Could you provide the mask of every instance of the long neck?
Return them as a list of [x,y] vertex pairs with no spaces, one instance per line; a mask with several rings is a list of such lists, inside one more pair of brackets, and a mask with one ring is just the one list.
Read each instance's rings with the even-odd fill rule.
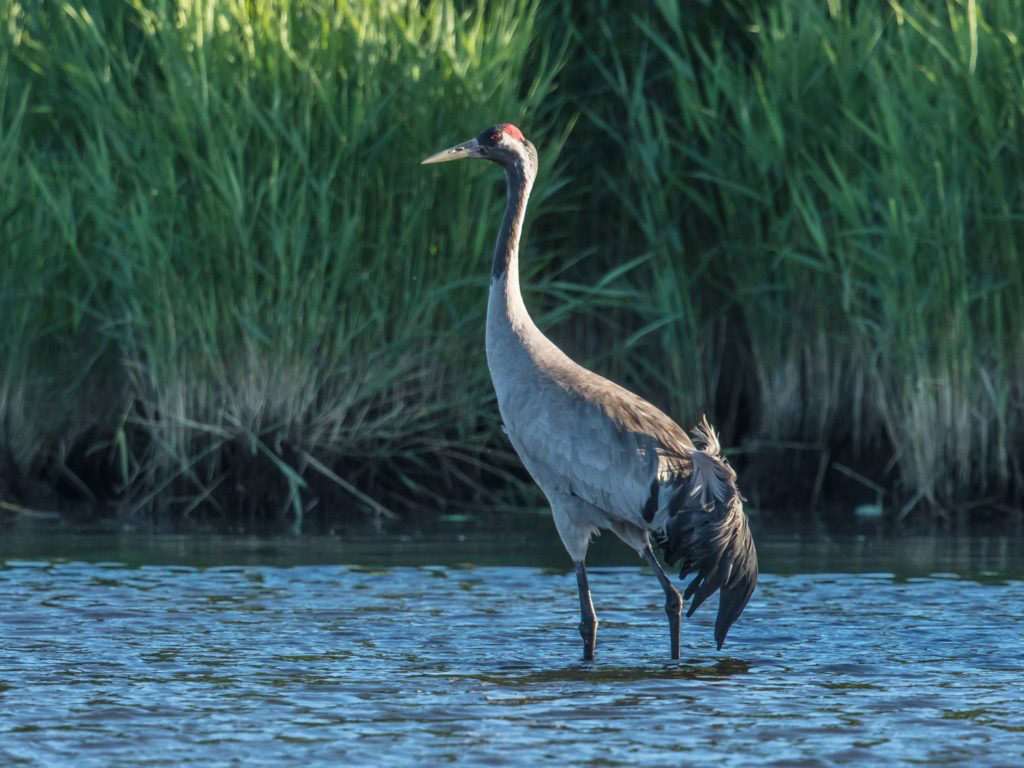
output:
[[485,343],[489,368],[498,397],[500,407],[511,388],[528,380],[528,372],[539,363],[541,356],[548,362],[556,358],[559,352],[536,326],[527,312],[520,290],[519,271],[519,244],[527,202],[536,172],[536,157],[531,153],[521,162],[506,168],[508,195],[505,213],[495,248],[488,303]]
[[506,168],[507,194],[507,201],[502,224],[497,240],[492,265],[492,291],[500,285],[504,290],[506,302],[522,305],[519,283],[519,245],[528,199],[534,180],[533,170],[523,163],[516,163]]

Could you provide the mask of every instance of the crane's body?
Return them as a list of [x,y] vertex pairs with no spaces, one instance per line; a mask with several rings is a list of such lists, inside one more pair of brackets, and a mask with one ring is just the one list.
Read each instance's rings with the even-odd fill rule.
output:
[[682,561],[681,573],[698,572],[685,595],[694,598],[689,614],[717,589],[721,594],[715,634],[719,647],[752,593],[758,576],[756,554],[732,469],[720,456],[716,436],[705,420],[695,433],[703,443],[700,449],[672,419],[642,398],[574,362],[537,328],[526,309],[519,287],[518,248],[528,196],[537,170],[536,150],[513,125],[501,124],[466,142],[426,159],[425,164],[469,157],[486,157],[505,167],[509,197],[493,260],[486,326],[487,361],[507,435],[524,465],[548,499],[560,537],[577,569],[585,659],[593,659],[597,628],[584,561],[591,537],[600,530],[611,530],[649,562],[665,591],[672,657],[678,658],[682,599],[662,570],[651,548],[652,540],[663,548],[667,562]]

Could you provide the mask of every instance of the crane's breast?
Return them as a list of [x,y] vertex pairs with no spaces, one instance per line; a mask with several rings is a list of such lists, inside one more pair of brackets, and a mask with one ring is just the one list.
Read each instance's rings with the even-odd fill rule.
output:
[[649,495],[651,481],[657,474],[657,454],[648,438],[621,427],[600,403],[589,399],[563,371],[542,370],[532,365],[523,365],[511,370],[500,367],[491,370],[501,414],[508,437],[527,470],[546,494],[567,493],[578,497],[615,518],[643,525],[643,510]]
[[570,493],[618,519],[644,525],[644,507],[651,493],[651,482],[659,477],[659,461],[666,445],[690,443],[680,428],[661,411],[629,391],[573,362],[532,324],[524,308],[510,307],[492,287],[486,330],[487,360],[507,434],[529,473],[546,493]]

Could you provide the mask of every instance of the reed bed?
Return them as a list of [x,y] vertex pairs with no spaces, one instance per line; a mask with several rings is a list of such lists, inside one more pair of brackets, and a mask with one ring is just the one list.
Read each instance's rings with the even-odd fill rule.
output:
[[[897,509],[906,514],[922,500],[934,511],[955,500],[1000,499],[1021,486],[1022,404],[1024,397],[1024,271],[1020,259],[1023,156],[1020,141],[1024,86],[1019,3],[949,3],[937,12],[927,2],[866,7],[786,1],[731,6],[726,22],[688,19],[677,3],[659,2],[655,13],[636,19],[644,38],[634,59],[610,55],[598,66],[621,105],[616,131],[605,117],[606,135],[617,137],[627,169],[614,186],[618,202],[644,237],[656,314],[678,319],[660,342],[670,348],[691,348],[691,369],[735,379],[754,416],[745,437],[761,444],[795,441],[872,465],[879,481],[903,490]],[[712,394],[673,375],[664,388],[687,394],[679,410],[692,412]],[[721,351],[687,343],[693,338],[716,344],[718,326],[745,348],[725,367]],[[672,275],[670,291],[656,281],[658,274]]]
[[505,190],[496,175],[469,163],[424,173],[419,158],[501,119],[519,123],[541,148],[542,176],[532,206],[524,264],[529,303],[542,326],[578,358],[654,399],[684,423],[712,414],[747,464],[768,446],[800,445],[822,456],[814,497],[839,469],[882,487],[889,511],[936,514],[957,504],[1009,502],[1024,486],[1018,455],[1024,439],[1024,271],[1021,267],[1024,74],[1017,1],[843,7],[799,0],[686,6],[660,1],[640,11],[609,4],[582,11],[568,3],[254,0],[106,0],[96,3],[0,4],[0,466],[9,493],[42,483],[83,499],[114,502],[122,515],[286,520],[344,518],[352,508],[383,516],[468,502],[477,513],[500,504],[540,505],[500,436],[481,347],[488,260]]

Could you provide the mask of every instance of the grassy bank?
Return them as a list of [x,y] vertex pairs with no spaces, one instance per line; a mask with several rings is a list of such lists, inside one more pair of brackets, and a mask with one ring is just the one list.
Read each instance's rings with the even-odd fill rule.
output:
[[741,464],[769,456],[773,484],[795,488],[797,502],[820,497],[844,477],[885,487],[890,511],[1009,499],[1024,486],[1017,456],[1024,438],[1024,272],[1020,260],[1023,165],[1018,141],[1024,100],[1018,2],[951,5],[938,16],[921,5],[826,10],[809,0],[685,9],[659,2],[642,12],[536,3],[312,3],[299,0],[134,2],[36,7],[0,4],[0,361],[0,463],[10,495],[46,485],[68,496],[115,500],[128,513],[289,519],[432,507],[445,503],[537,503],[500,434],[481,350],[488,259],[503,200],[500,179],[472,163],[425,174],[417,160],[498,120],[517,121],[541,148],[542,174],[532,207],[523,267],[537,321],[579,359],[624,381],[689,424],[706,410],[723,426]]

